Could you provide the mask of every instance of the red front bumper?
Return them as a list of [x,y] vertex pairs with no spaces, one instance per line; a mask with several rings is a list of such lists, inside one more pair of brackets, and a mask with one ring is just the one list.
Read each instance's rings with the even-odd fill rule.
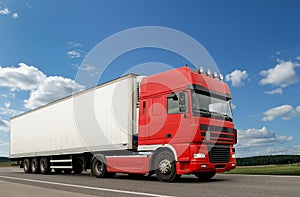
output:
[[[190,159],[188,162],[187,160],[183,161],[178,158],[178,160],[176,163],[176,168],[177,174],[192,174],[198,172],[206,172],[215,171],[218,173],[232,170],[232,169],[236,168],[236,160],[233,155],[235,155],[235,151],[233,146],[230,147],[230,157],[228,162],[224,163],[212,163],[210,160],[210,156],[208,152],[208,148],[207,146],[202,144],[203,145],[190,145],[189,153],[190,157]],[[194,153],[201,153],[205,154],[205,158],[194,158]]]

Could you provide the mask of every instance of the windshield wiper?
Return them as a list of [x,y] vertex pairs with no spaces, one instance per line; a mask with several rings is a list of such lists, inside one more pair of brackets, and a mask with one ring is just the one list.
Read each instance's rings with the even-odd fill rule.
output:
[[210,117],[211,116],[211,112],[208,110],[203,109],[199,108],[194,108],[194,110],[198,111],[206,116]]
[[204,109],[198,108],[194,108],[194,110],[196,110],[203,114],[204,115],[208,117],[214,116],[218,117],[222,117],[226,120],[232,121],[232,118],[227,114],[222,114],[217,112],[211,111]]
[[232,121],[232,119],[228,114],[215,112],[214,111],[210,111],[210,113],[215,115],[218,116],[224,117],[225,121],[226,120]]
[[206,112],[210,113],[210,111],[205,109],[197,108],[195,108],[193,109],[201,112]]
[[221,114],[226,117],[224,118],[230,121],[232,121],[232,117],[231,117],[227,114]]

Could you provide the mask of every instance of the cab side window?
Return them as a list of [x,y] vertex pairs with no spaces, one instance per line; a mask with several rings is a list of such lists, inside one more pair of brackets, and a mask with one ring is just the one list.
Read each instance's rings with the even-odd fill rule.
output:
[[172,93],[168,95],[167,98],[167,106],[168,114],[177,114],[181,113],[179,111],[179,102],[178,95],[174,93]]

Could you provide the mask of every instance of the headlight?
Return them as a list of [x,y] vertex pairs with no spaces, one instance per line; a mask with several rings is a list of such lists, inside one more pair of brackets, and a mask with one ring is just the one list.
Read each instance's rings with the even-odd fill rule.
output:
[[194,153],[193,156],[195,159],[200,158],[205,158],[206,157],[204,153]]
[[232,155],[232,158],[236,158],[236,154],[234,152]]

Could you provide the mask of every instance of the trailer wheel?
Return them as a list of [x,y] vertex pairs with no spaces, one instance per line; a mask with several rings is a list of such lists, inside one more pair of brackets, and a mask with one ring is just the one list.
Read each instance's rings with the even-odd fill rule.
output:
[[51,172],[50,163],[48,158],[46,157],[42,157],[40,160],[40,170],[42,174],[47,174]]
[[168,151],[160,151],[162,152],[158,153],[155,159],[154,165],[155,173],[157,177],[160,181],[167,182],[172,182],[178,180],[180,177],[180,175],[177,175],[176,172],[176,166],[175,159],[172,153]]
[[92,170],[91,168],[92,175],[97,176],[95,177],[100,178],[112,177],[116,174],[114,173],[108,173],[107,171],[107,167],[105,163],[105,160],[103,158],[99,157],[95,157],[92,162]]
[[195,176],[199,178],[198,179],[202,181],[206,181],[210,179],[215,176],[216,172],[214,171],[210,172],[199,172],[195,173]]
[[40,172],[39,162],[38,158],[33,158],[31,161],[31,169],[32,173],[35,173],[36,174]]
[[31,162],[29,158],[25,158],[23,161],[23,169],[25,173],[31,173]]

